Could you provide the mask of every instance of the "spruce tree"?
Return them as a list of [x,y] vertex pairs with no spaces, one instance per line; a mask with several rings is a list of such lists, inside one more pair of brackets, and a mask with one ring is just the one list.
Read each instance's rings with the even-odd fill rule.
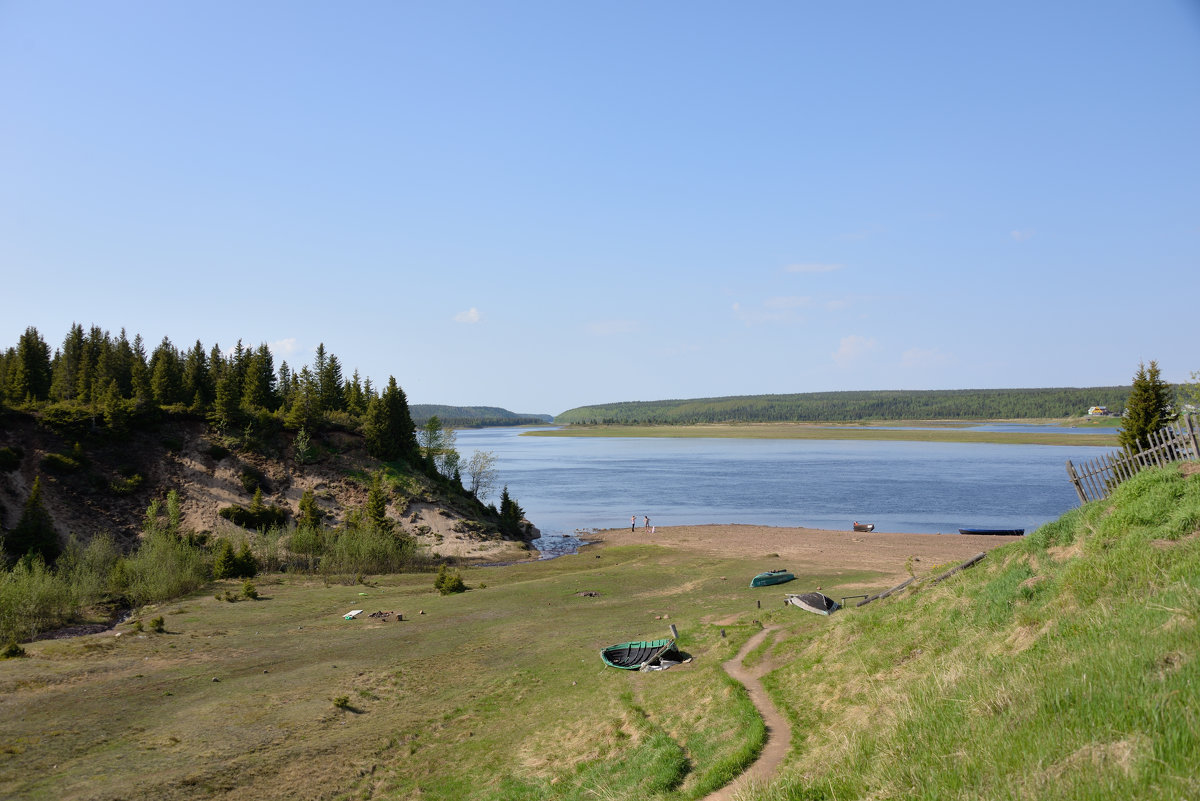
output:
[[306,365],[299,373],[294,375],[291,405],[286,416],[286,422],[289,427],[295,429],[304,428],[310,431],[318,430],[323,416],[317,383],[310,369]]
[[378,531],[391,532],[394,524],[386,515],[387,507],[387,493],[383,485],[383,475],[381,470],[373,474],[371,484],[369,489],[365,511],[365,516],[368,523]]
[[45,400],[49,397],[51,384],[51,356],[49,347],[39,334],[36,328],[31,326],[20,336],[16,352],[16,361],[10,367],[8,396],[17,402]]
[[315,529],[320,526],[323,517],[323,513],[317,504],[314,491],[308,488],[302,495],[299,504],[297,519],[297,527]]
[[320,388],[322,407],[328,411],[345,411],[346,403],[343,384],[344,380],[340,363],[335,354],[330,354],[319,375]]
[[183,366],[182,377],[182,396],[202,408],[212,403],[215,393],[215,386],[211,380],[208,358],[201,342],[198,339],[187,353]]
[[521,522],[524,516],[524,512],[514,499],[510,496],[506,484],[502,490],[500,508],[500,529],[505,535],[518,538],[521,534]]
[[79,367],[82,356],[84,337],[83,326],[77,323],[73,323],[69,332],[65,338],[57,360],[54,365],[50,396],[55,400],[64,401],[75,398]]
[[1156,432],[1170,422],[1173,404],[1173,393],[1170,385],[1161,379],[1159,367],[1152,359],[1148,368],[1141,362],[1132,384],[1132,390],[1126,405],[1123,426],[1118,435],[1120,446],[1134,451],[1150,447],[1149,434]]
[[217,545],[212,570],[214,579],[221,579],[235,576],[237,569],[237,559],[231,543],[228,539],[222,538]]
[[28,554],[42,557],[47,564],[53,562],[60,552],[59,540],[50,516],[43,504],[40,475],[34,481],[30,494],[26,500],[21,517],[16,525],[7,535],[4,540],[4,548],[12,558],[18,559]]
[[415,434],[415,429],[404,392],[399,387],[393,377],[389,377],[389,384],[380,397],[369,402],[363,426],[369,454],[386,462],[402,458],[415,463],[419,448]]
[[223,433],[234,428],[240,423],[241,417],[239,398],[232,375],[224,375],[218,381],[216,387],[216,396],[212,410],[209,415],[209,420],[217,429]]
[[151,356],[150,367],[150,385],[154,401],[160,405],[168,405],[181,401],[182,379],[182,367],[178,352],[168,338],[164,337],[162,341]]
[[147,404],[152,399],[152,390],[150,384],[150,379],[144,343],[141,335],[137,334],[134,339],[132,349],[131,376],[131,387],[132,397],[141,404]]
[[110,379],[109,384],[101,400],[101,411],[107,428],[116,435],[124,434],[128,429],[129,416],[119,392],[117,379]]

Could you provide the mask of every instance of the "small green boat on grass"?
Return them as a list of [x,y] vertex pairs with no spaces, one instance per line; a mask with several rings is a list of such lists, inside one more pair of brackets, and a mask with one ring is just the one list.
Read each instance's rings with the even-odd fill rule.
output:
[[750,583],[750,587],[760,587],[783,583],[794,580],[794,574],[785,569],[779,569],[761,573],[755,576]]
[[610,646],[602,650],[601,655],[605,664],[616,668],[628,670],[640,670],[647,666],[659,664],[664,658],[675,662],[682,661],[681,657],[675,649],[675,642],[672,638],[661,640],[628,642]]

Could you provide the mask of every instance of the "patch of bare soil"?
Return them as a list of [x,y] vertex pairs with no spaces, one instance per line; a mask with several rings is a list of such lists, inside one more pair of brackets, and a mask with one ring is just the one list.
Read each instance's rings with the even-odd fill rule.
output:
[[1019,538],[985,535],[953,535],[836,531],[800,528],[721,524],[696,526],[657,526],[653,535],[644,530],[615,529],[598,532],[594,539],[610,545],[651,544],[727,557],[759,559],[777,553],[782,565],[793,570],[852,570],[873,571],[895,578],[907,578],[906,561],[910,558],[926,566],[961,562],[982,551],[986,551]]

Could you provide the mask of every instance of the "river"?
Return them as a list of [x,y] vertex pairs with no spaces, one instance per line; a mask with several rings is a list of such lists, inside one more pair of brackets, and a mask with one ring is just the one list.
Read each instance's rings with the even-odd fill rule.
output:
[[514,427],[458,430],[456,443],[464,464],[477,449],[495,453],[498,486],[489,500],[496,502],[504,485],[543,534],[542,551],[557,551],[555,540],[589,530],[627,526],[636,514],[639,528],[647,514],[655,526],[734,523],[848,530],[853,521],[872,522],[881,531],[952,534],[965,527],[1022,528],[1031,531],[1079,504],[1065,470],[1065,461],[1091,458],[1113,449],[1100,447],[957,443],[809,440],[527,437]]

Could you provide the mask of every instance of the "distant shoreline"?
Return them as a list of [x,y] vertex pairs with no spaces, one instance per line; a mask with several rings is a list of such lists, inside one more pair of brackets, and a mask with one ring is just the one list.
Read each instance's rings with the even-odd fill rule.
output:
[[[1051,425],[1062,421],[890,421],[886,422],[820,423],[767,423],[668,425],[573,425],[555,429],[526,431],[520,436],[576,437],[707,438],[838,440],[930,442],[1118,447],[1116,429],[1104,433],[975,431],[959,427],[1005,423],[1036,425]],[[930,428],[908,428],[927,425]],[[906,428],[890,428],[886,426],[902,426]]]

